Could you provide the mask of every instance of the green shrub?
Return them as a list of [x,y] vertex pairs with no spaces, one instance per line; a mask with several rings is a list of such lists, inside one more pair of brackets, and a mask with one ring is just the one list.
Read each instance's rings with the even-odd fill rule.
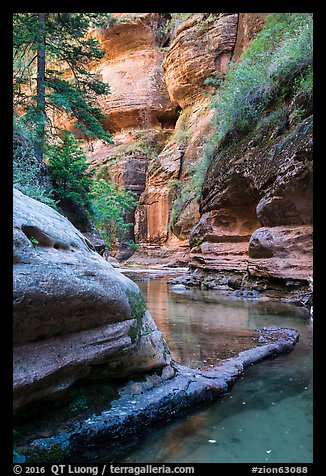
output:
[[109,249],[113,246],[119,243],[133,247],[133,242],[126,242],[126,233],[128,229],[133,223],[125,223],[125,214],[136,206],[137,201],[134,193],[127,191],[115,183],[100,178],[93,181],[91,185],[92,198],[91,209],[91,215],[96,227],[101,234],[106,244]]
[[178,24],[180,24],[185,21],[193,15],[193,13],[170,13],[170,18],[163,24],[158,28],[157,32],[157,36],[159,43],[160,43],[165,40],[166,36],[174,30]]
[[43,163],[39,163],[35,156],[33,144],[35,135],[32,129],[21,120],[14,117],[13,122],[13,185],[24,194],[32,198],[42,202],[56,209],[57,209],[56,203],[53,197],[53,188],[51,187],[46,167]]
[[192,109],[191,107],[187,107],[181,111],[175,127],[175,130],[167,140],[166,143],[170,143],[174,140],[179,147],[186,147],[190,136],[189,119]]
[[253,138],[257,141],[261,140],[266,131],[268,131],[271,127],[274,128],[276,127],[279,130],[284,130],[288,122],[288,112],[286,108],[281,106],[281,107],[276,109],[268,114],[265,115],[259,119],[256,125],[254,132]]
[[[294,84],[296,84],[296,92],[301,87],[306,89],[312,87],[312,76],[313,26],[312,15],[308,13],[292,14],[282,14],[269,14],[264,28],[251,43],[242,56],[238,64],[231,64],[221,88],[212,99],[212,107],[216,109],[215,124],[218,139],[222,138],[228,131],[235,130],[246,133],[253,124],[257,121],[268,104],[273,100],[293,93]],[[294,83],[297,77],[301,78],[300,82]]]

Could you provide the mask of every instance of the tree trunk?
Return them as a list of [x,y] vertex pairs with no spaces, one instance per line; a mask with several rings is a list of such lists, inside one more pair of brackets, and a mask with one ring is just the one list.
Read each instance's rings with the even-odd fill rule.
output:
[[39,162],[42,162],[44,146],[45,124],[45,55],[46,19],[47,13],[37,13],[38,21],[38,37],[37,60],[37,140],[35,153]]

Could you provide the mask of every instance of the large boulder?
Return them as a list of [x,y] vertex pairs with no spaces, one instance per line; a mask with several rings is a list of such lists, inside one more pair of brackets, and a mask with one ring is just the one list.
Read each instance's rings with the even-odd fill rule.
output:
[[161,334],[147,309],[139,289],[136,284],[122,274],[96,252],[84,236],[64,217],[50,207],[14,190],[14,389],[14,407],[15,411],[36,400],[62,392],[79,379],[87,377],[121,378],[135,372],[146,371],[167,365],[169,361],[169,351]]

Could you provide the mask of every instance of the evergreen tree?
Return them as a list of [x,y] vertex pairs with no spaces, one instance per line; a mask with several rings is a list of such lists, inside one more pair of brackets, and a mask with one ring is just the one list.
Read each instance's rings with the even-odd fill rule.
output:
[[48,168],[54,187],[53,193],[55,198],[58,202],[71,201],[84,207],[89,209],[91,202],[91,195],[92,173],[88,171],[88,166],[85,154],[72,133],[67,131],[59,144],[49,147],[48,154],[49,158]]
[[37,140],[35,146],[36,156],[40,162],[43,157],[45,132],[48,127],[51,109],[57,109],[66,113],[77,120],[76,129],[89,136],[99,138],[109,142],[111,135],[102,129],[100,120],[105,118],[96,104],[96,98],[100,95],[105,95],[109,93],[109,86],[98,79],[95,74],[89,71],[89,64],[102,58],[104,54],[97,41],[87,34],[90,28],[103,25],[108,19],[108,14],[100,13],[15,13],[13,20],[14,74],[14,103],[16,107],[24,110],[26,121],[34,124]]

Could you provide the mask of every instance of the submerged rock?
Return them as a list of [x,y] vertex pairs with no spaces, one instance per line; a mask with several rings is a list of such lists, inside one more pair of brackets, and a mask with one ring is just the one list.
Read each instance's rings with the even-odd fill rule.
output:
[[253,299],[261,297],[261,295],[258,291],[254,290],[247,290],[243,289],[245,290],[237,290],[231,293],[230,296],[232,296],[242,298]]
[[75,382],[86,377],[96,378],[103,377],[109,378],[124,377],[135,372],[141,372],[166,366],[171,358],[166,343],[147,309],[138,286],[122,274],[91,248],[87,240],[66,218],[50,207],[14,190],[14,311],[13,319],[14,341],[14,372],[13,376],[14,390],[14,413],[33,402],[52,396],[59,396]]
[[269,357],[292,350],[299,337],[299,333],[295,330],[276,327],[270,327],[258,330],[259,335],[264,341],[264,345],[259,345],[239,353],[236,357],[227,359],[214,367],[207,369],[193,369],[174,363],[164,369],[161,375],[152,375],[141,381],[128,383],[120,389],[118,398],[111,402],[111,407],[104,409],[98,414],[93,414],[85,418],[76,419],[65,432],[57,432],[53,429],[53,436],[46,438],[34,439],[26,452],[27,462],[39,462],[50,461],[54,454],[60,456],[59,461],[87,461],[94,445],[109,442],[116,453],[117,440],[121,448],[126,439],[142,433],[146,427],[161,421],[166,421],[176,415],[181,414],[196,406],[219,398],[229,391],[236,379],[244,372],[245,368]]
[[173,285],[171,289],[173,292],[184,293],[187,289],[185,285],[181,284],[177,284]]

